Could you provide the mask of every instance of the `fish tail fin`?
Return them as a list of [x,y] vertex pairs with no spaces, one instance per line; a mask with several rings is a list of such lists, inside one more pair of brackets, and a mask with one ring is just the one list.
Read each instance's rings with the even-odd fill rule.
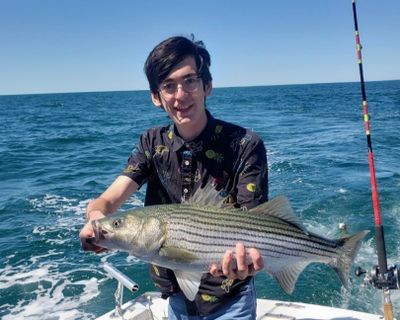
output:
[[348,290],[348,284],[350,269],[353,262],[361,245],[362,241],[369,231],[365,230],[344,238],[337,240],[342,242],[340,252],[338,257],[333,261],[329,264],[335,271],[339,277],[344,287]]

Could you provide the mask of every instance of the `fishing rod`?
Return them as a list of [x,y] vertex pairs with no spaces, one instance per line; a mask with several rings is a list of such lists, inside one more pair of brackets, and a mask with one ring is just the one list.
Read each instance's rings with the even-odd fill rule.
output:
[[[368,108],[363,70],[360,37],[358,27],[358,23],[356,5],[356,1],[352,0],[352,4],[354,24],[356,40],[357,57],[358,61],[362,99],[363,111],[363,116],[365,124],[365,131],[367,140],[369,165],[371,185],[372,199],[375,227],[375,238],[377,247],[378,265],[373,268],[370,275],[366,276],[364,282],[372,284],[375,287],[383,290],[384,304],[384,316],[386,320],[393,320],[393,310],[390,298],[390,289],[400,289],[399,274],[399,269],[396,265],[388,267],[386,254],[386,250],[384,238],[384,231],[381,218],[379,201],[375,170],[372,142],[370,127]],[[359,276],[366,273],[366,271],[360,268],[356,268],[356,275]]]

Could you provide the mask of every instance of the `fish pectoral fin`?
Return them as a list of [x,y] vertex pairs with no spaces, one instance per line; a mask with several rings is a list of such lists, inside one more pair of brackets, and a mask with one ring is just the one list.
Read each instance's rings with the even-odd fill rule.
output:
[[200,283],[202,277],[202,273],[196,272],[190,272],[179,270],[173,270],[180,288],[185,295],[188,300],[193,301],[199,289]]
[[302,230],[305,234],[309,234],[305,227],[298,217],[295,215],[288,199],[284,196],[279,196],[269,201],[264,203],[263,203],[252,209],[248,212],[254,212],[258,214],[262,214],[271,216],[276,217],[290,223],[295,226]]
[[176,247],[162,246],[159,251],[159,255],[164,257],[168,259],[168,260],[172,260],[180,262],[191,262],[197,260],[197,257],[191,252],[187,250],[180,248]]
[[301,261],[293,264],[280,269],[279,271],[270,271],[269,273],[275,278],[282,288],[286,293],[291,294],[294,290],[296,282],[301,272],[306,268],[309,263],[310,265],[310,261]]

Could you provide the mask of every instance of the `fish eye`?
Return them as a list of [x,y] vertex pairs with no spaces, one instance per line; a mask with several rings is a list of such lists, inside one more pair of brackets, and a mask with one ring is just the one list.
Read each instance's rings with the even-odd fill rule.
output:
[[116,219],[113,221],[113,225],[115,228],[119,228],[122,224],[122,219]]

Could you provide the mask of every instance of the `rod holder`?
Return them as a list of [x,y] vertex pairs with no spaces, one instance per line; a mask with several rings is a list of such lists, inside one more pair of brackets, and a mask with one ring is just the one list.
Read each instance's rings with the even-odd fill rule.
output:
[[123,319],[122,303],[123,305],[123,289],[124,287],[133,292],[137,291],[139,289],[139,285],[112,265],[106,262],[103,266],[103,268],[111,278],[117,279],[118,284],[117,288],[114,294],[115,300],[115,311],[112,317],[117,318]]
[[131,279],[109,263],[104,263],[103,268],[108,274],[111,277],[115,279],[120,283],[126,288],[131,291],[134,292],[139,290],[139,285]]

